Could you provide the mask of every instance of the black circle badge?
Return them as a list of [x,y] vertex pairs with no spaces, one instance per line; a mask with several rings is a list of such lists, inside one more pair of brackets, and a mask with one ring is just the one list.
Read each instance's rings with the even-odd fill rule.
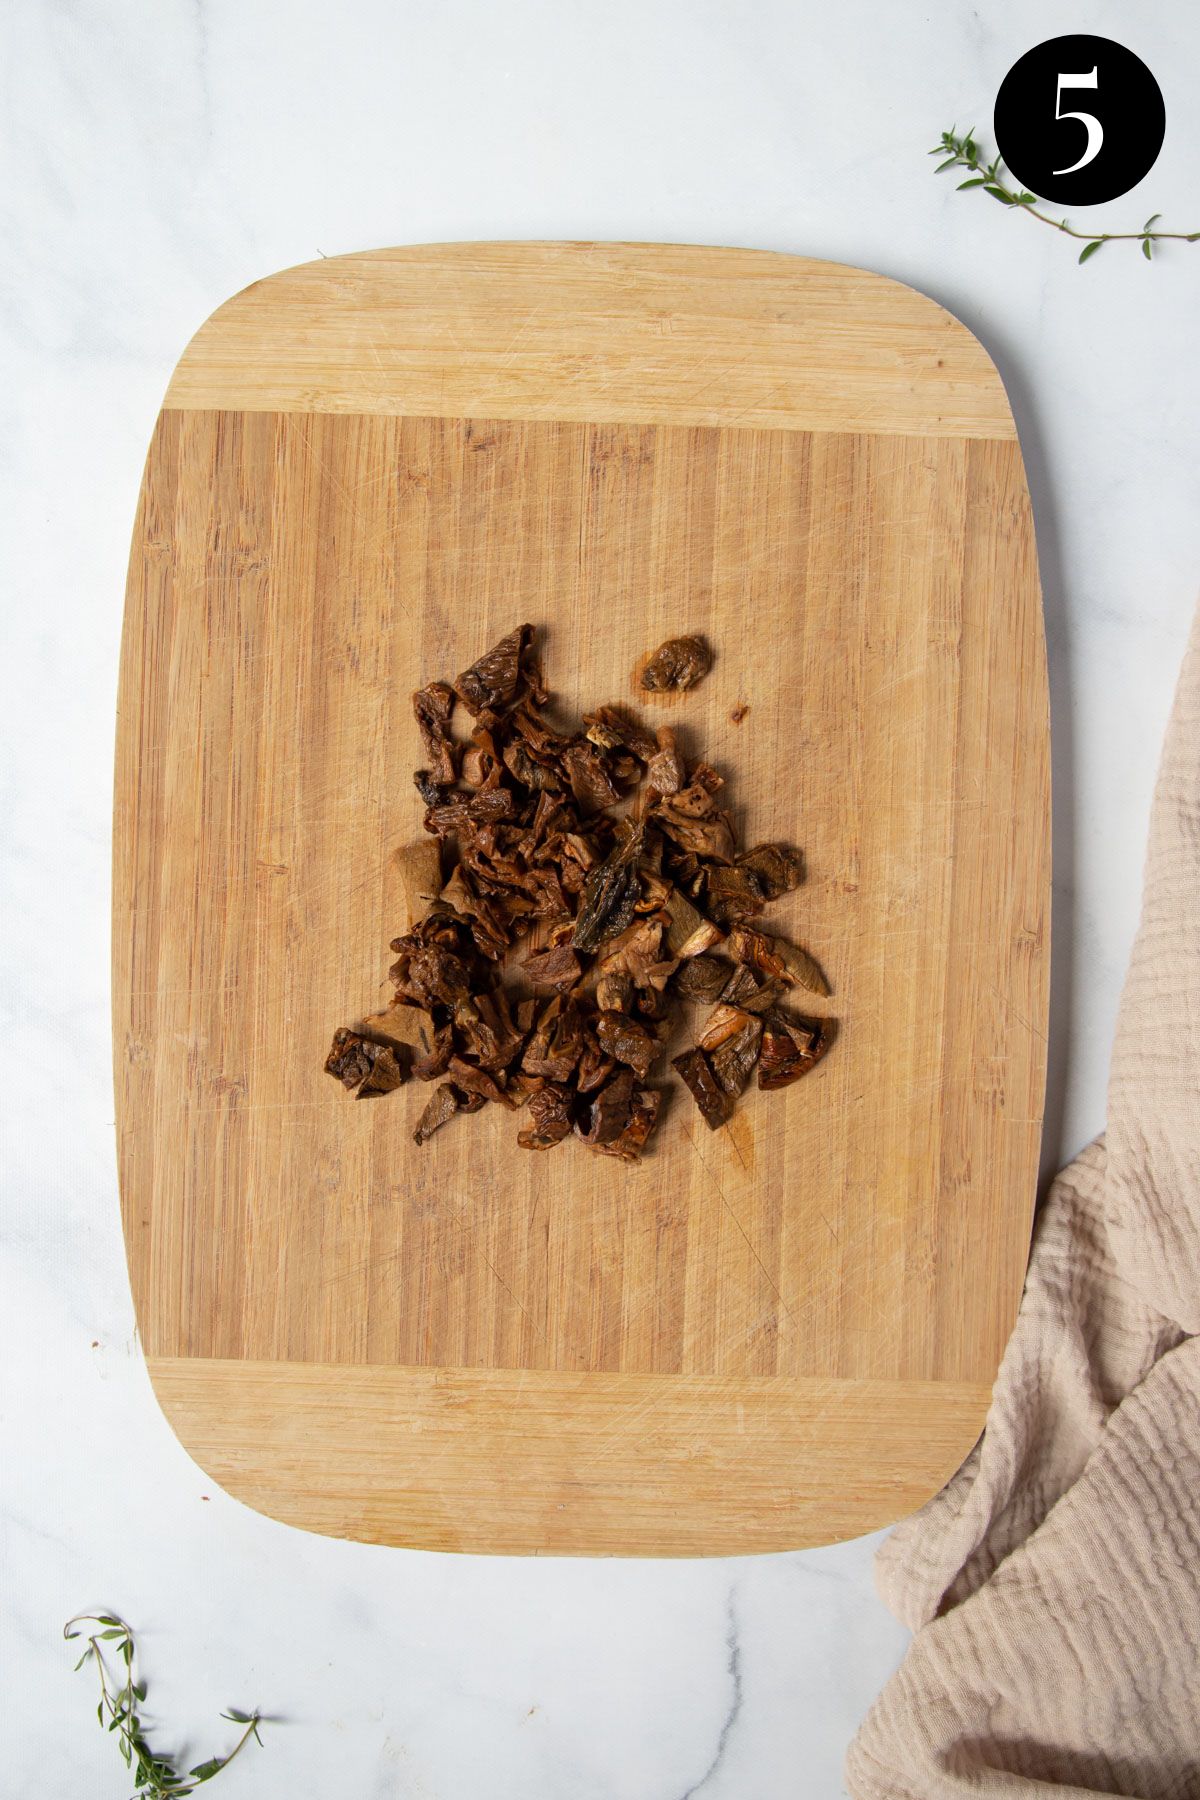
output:
[[1151,169],[1161,149],[1165,132],[1165,106],[1156,78],[1138,56],[1114,40],[1090,35],[1067,35],[1044,41],[1021,57],[1007,73],[997,94],[994,116],[995,137],[1002,158],[1017,179],[1039,197],[1062,204],[1091,205],[1117,198],[1135,186]]

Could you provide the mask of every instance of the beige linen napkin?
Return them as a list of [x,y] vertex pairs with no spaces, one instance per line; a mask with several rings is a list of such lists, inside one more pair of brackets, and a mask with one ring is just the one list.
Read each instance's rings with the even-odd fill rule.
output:
[[932,1800],[1117,1795],[1143,1800],[1200,1800],[1200,1336],[1200,1243],[1200,614],[1180,677],[1154,801],[1140,926],[1122,998],[1110,1075],[1107,1132],[1057,1178],[1038,1218],[1020,1315],[1000,1369],[982,1441],[945,1489],[886,1541],[876,1566],[886,1604],[917,1633],[905,1660],[869,1714],[848,1754],[845,1777],[854,1800]]

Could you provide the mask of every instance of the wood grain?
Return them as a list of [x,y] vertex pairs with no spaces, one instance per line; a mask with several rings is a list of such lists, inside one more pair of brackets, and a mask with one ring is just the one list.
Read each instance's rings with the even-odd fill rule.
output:
[[[654,247],[499,245],[339,258],[259,284],[215,314],[184,357],[151,444],[130,564],[116,780],[114,986],[119,1152],[127,1241],[140,1329],[167,1416],[208,1470],[262,1509],[318,1529],[443,1548],[689,1553],[819,1542],[886,1522],[930,1494],[974,1439],[1024,1276],[1044,1085],[1048,908],[1048,727],[1040,601],[1025,478],[998,376],[963,326],[898,284],[801,259]],[[418,1152],[408,1138],[424,1091],[353,1103],[320,1071],[332,1028],[374,1008],[404,908],[391,853],[419,830],[410,689],[436,674],[452,675],[523,617],[540,626],[552,688],[566,711],[629,694],[638,656],[673,629],[702,629],[718,651],[713,674],[670,718],[723,771],[747,841],[779,836],[805,848],[809,880],[771,915],[815,952],[832,979],[840,1039],[822,1066],[785,1095],[751,1094],[727,1131],[709,1135],[680,1091],[667,1109],[656,1153],[635,1171],[572,1148],[526,1156],[498,1108],[456,1123]],[[390,317],[402,351],[365,386],[363,344]],[[681,344],[701,316],[721,346],[684,381]],[[953,373],[953,412],[935,360],[910,360],[922,329]],[[509,1444],[502,1481],[479,1476],[499,1440]],[[671,349],[645,356],[646,316]],[[577,380],[559,361],[580,336]]]
[[636,244],[444,244],[378,251],[299,266],[252,285],[220,308],[194,338],[173,377],[165,403],[168,408],[368,413],[753,427],[1015,439],[1015,430],[1002,383],[979,343],[949,314],[909,287],[866,270],[759,251]]
[[865,1533],[913,1509],[958,1466],[989,1397],[986,1385],[958,1383],[646,1376],[166,1359],[149,1361],[156,1396],[200,1463],[227,1491],[273,1517],[330,1535],[458,1552],[599,1554],[700,1555],[764,1552]]

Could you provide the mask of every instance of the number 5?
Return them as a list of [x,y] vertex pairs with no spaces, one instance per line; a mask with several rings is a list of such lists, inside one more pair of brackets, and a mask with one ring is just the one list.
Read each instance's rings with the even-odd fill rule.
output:
[[1087,130],[1087,146],[1081,158],[1069,167],[1052,171],[1056,176],[1077,171],[1093,161],[1101,149],[1104,135],[1101,123],[1094,115],[1084,112],[1063,112],[1060,107],[1064,88],[1087,88],[1098,89],[1098,64],[1089,73],[1073,74],[1060,73],[1057,77],[1056,110],[1055,120],[1075,119],[1084,123]]

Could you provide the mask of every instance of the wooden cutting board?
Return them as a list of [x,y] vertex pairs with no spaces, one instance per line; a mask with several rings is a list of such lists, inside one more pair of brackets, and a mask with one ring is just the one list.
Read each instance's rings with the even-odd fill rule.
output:
[[[1049,881],[1048,709],[1034,536],[1019,446],[999,375],[970,333],[929,299],[876,274],[784,255],[706,248],[574,243],[425,246],[324,260],[260,281],[222,306],[185,350],[153,435],[134,534],[124,640],[115,803],[115,1053],[121,1191],[137,1316],[155,1390],[181,1441],[214,1480],[264,1513],[323,1532],[395,1544],[489,1552],[711,1554],[799,1547],[884,1526],[926,1500],[974,1443],[1022,1284],[1034,1195],[1045,1063]],[[360,1105],[321,1072],[332,1030],[384,998],[389,939],[407,925],[391,856],[420,831],[411,689],[457,671],[524,619],[540,627],[551,685],[567,710],[630,697],[637,658],[673,631],[701,630],[717,651],[713,674],[669,715],[725,774],[746,842],[779,837],[806,851],[807,883],[769,914],[830,972],[841,1035],[823,1065],[786,1093],[749,1092],[729,1128],[710,1134],[680,1089],[644,1165],[631,1169],[573,1146],[526,1154],[499,1108],[455,1121],[420,1152],[409,1137],[426,1088]]]

